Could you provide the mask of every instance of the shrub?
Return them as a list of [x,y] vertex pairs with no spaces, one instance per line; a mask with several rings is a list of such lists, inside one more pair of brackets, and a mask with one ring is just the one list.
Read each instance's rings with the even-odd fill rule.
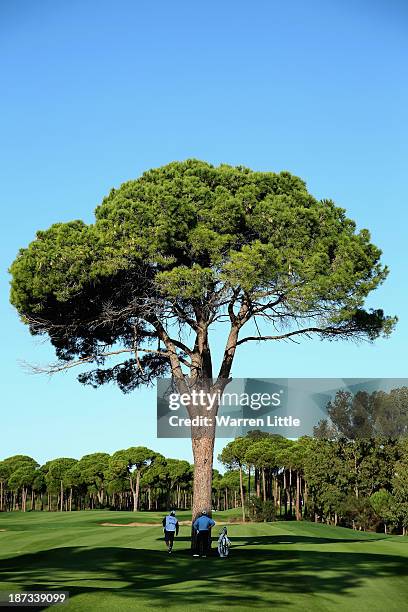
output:
[[251,521],[260,522],[264,521],[268,522],[275,521],[276,519],[275,505],[273,500],[263,501],[255,496],[251,496],[248,506],[248,514]]

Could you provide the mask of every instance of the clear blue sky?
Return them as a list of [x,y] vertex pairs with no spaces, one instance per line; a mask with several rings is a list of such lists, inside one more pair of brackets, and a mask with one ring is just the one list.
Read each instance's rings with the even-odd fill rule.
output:
[[[402,0],[262,1],[153,2],[137,1],[40,2],[3,0],[0,7],[1,120],[0,157],[2,221],[1,260],[2,387],[1,391],[0,458],[17,453],[27,453],[42,461],[58,456],[78,456],[98,450],[111,451],[142,443],[171,456],[191,458],[189,441],[155,440],[155,392],[144,390],[125,397],[113,386],[96,391],[79,385],[73,372],[50,379],[26,374],[17,360],[41,363],[52,361],[51,349],[30,336],[8,303],[8,267],[19,249],[33,239],[36,230],[56,222],[79,218],[91,221],[94,208],[113,186],[169,161],[195,157],[214,163],[242,164],[258,170],[288,170],[304,178],[314,196],[332,198],[362,227],[368,227],[392,271],[384,286],[371,297],[369,303],[401,318],[393,338],[362,346],[314,341],[296,345],[242,346],[233,372],[234,376],[281,377],[406,376],[407,319],[407,114],[408,4]],[[221,333],[216,337],[217,349],[221,347]]]

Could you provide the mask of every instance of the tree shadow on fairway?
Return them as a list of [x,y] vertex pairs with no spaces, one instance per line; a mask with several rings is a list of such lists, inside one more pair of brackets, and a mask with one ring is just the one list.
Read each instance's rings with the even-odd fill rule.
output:
[[[354,537],[348,538],[332,538],[305,536],[278,535],[256,536],[231,536],[233,548],[259,545],[264,546],[290,545],[294,544],[299,545],[307,545],[311,544],[315,545],[328,544],[351,543],[359,542],[370,543],[386,539],[379,534],[378,537],[370,537],[358,538]],[[190,537],[182,537],[178,536],[175,542],[190,542]],[[212,538],[213,546],[216,542],[218,538]],[[158,541],[164,540],[162,536],[155,539]]]
[[[138,603],[156,608],[160,606],[213,606],[218,608],[250,605],[256,608],[290,605],[283,595],[341,594],[347,597],[353,597],[353,589],[363,585],[366,578],[401,576],[408,577],[407,557],[358,552],[326,552],[297,549],[258,549],[249,543],[231,551],[229,559],[221,559],[213,555],[206,559],[192,559],[189,549],[177,550],[170,556],[164,551],[115,547],[63,547],[0,560],[0,576],[3,583],[10,582],[26,590],[69,590],[71,598],[81,594],[100,594],[102,604],[104,596],[113,593],[129,600],[125,609],[137,608]],[[252,539],[258,541],[263,538],[244,538],[248,542]]]

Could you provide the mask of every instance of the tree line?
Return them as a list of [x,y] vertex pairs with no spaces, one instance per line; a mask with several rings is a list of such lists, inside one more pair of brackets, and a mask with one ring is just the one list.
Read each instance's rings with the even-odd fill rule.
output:
[[[408,440],[388,438],[336,439],[304,437],[296,441],[255,431],[228,443],[218,457],[228,470],[223,474],[214,469],[212,485],[212,507],[218,511],[241,506],[243,520],[303,519],[366,530],[373,529],[406,534],[408,527]],[[167,458],[145,447],[132,447],[112,454],[96,453],[86,455],[79,460],[71,458],[56,458],[41,466],[31,457],[23,455],[12,456],[0,462],[0,511],[67,511],[100,509],[125,510],[164,510],[170,508],[188,509],[192,507],[193,467],[188,461]]]
[[239,492],[243,518],[270,520],[278,515],[287,519],[323,521],[356,529],[381,529],[405,534],[408,526],[408,388],[403,386],[387,391],[379,390],[372,392],[339,390],[326,407],[327,417],[314,426],[313,437],[303,437],[295,441],[258,431],[254,431],[229,443],[218,457],[225,466],[239,472]]
[[225,465],[236,470],[239,475],[240,500],[243,520],[273,520],[278,517],[288,520],[300,520],[304,519],[363,530],[371,529],[406,534],[408,527],[408,443],[406,439],[379,438],[349,439],[344,438],[334,439],[303,437],[296,441],[257,432],[253,432],[230,442],[223,450],[219,458]]
[[[243,520],[305,519],[360,529],[380,529],[406,534],[408,529],[408,387],[402,387],[386,393],[382,391],[352,393],[340,390],[327,406],[327,418],[315,425],[313,437],[302,437],[296,441],[259,431],[253,431],[228,443],[218,457],[227,470],[224,474],[212,469],[212,508],[218,510],[241,507]],[[188,461],[168,458],[148,448],[140,446],[120,450],[112,454],[99,452],[86,455],[80,459],[58,458],[47,462],[41,466],[31,457],[23,455],[12,456],[0,462],[0,511],[27,510],[65,511],[108,508],[114,510],[161,510],[171,508],[188,509],[193,507],[194,468]]]
[[[41,465],[34,459],[25,455],[16,455],[0,461],[0,511],[67,511],[101,509],[124,510],[165,510],[171,508],[188,509],[192,508],[193,478],[193,467],[188,461],[168,458],[146,447],[131,447],[111,454],[100,452],[88,454],[78,460],[73,458],[57,458]],[[238,472],[228,473],[222,475],[214,469],[213,505],[220,507],[220,490],[223,492],[222,504],[225,509],[239,505],[238,489],[239,485]]]

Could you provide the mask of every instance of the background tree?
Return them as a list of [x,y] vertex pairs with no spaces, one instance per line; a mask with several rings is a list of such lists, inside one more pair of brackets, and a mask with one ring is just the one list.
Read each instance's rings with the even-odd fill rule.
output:
[[51,510],[51,495],[57,495],[57,508],[62,512],[64,508],[64,502],[68,503],[65,494],[66,490],[72,488],[72,471],[70,474],[70,471],[75,464],[77,464],[78,460],[73,458],[58,458],[48,462],[44,465],[45,480],[50,498],[48,505]]
[[37,499],[39,499],[40,505],[40,510],[43,510],[43,496],[46,492],[46,486],[44,473],[41,469],[37,469],[32,483],[33,499],[32,510],[36,510],[36,505]]
[[254,466],[255,472],[258,476],[257,477],[256,493],[259,498],[262,486],[263,497],[263,501],[266,501],[266,482],[265,471],[270,467],[271,463],[266,455],[268,448],[268,444],[266,440],[260,439],[249,446],[245,454],[245,458],[249,465]]
[[7,489],[7,485],[8,479],[10,475],[10,467],[3,460],[0,463],[0,511],[4,511],[6,509],[5,504],[5,492]]
[[244,486],[243,477],[244,467],[247,465],[246,460],[246,454],[253,441],[251,438],[245,437],[239,437],[229,443],[224,448],[219,456],[219,460],[230,469],[238,468],[239,474],[240,495],[242,511],[242,518],[245,523],[245,505]]
[[396,463],[392,477],[392,484],[393,492],[396,502],[396,512],[398,516],[398,520],[405,536],[408,531],[408,442],[406,438],[400,442],[400,455],[399,459]]
[[387,392],[381,390],[370,393],[360,391],[353,395],[351,392],[342,390],[338,391],[333,401],[328,402],[327,409],[328,419],[322,419],[314,429],[314,436],[323,439],[336,439],[345,438],[349,440],[355,440],[372,439],[376,437],[395,438],[408,435],[408,387],[399,387]]
[[348,470],[336,451],[336,446],[334,442],[328,441],[313,440],[309,445],[305,454],[304,465],[305,476],[308,483],[310,495],[310,502],[309,506],[316,522],[324,516],[328,522],[332,517],[336,521],[337,506],[348,490]]
[[86,484],[90,493],[96,496],[99,506],[103,506],[105,490],[105,472],[107,471],[110,457],[109,453],[93,453],[85,455],[81,458],[76,467],[79,473],[77,480],[77,484],[80,481]]
[[395,520],[396,515],[394,511],[395,505],[395,501],[393,495],[384,489],[380,489],[374,493],[370,497],[370,502],[373,509],[376,514],[382,521],[384,525],[384,533],[387,533],[387,525]]
[[133,498],[133,511],[137,511],[139,502],[140,482],[141,477],[146,469],[154,462],[158,454],[151,450],[145,447],[132,447],[125,450],[121,450],[114,453],[109,461],[109,465],[108,469],[118,478],[122,477],[128,480]]
[[27,503],[27,496],[30,489],[32,490],[32,486],[36,475],[36,466],[30,463],[26,463],[13,472],[9,477],[8,484],[9,488],[16,493],[21,492],[22,511],[26,513]]
[[[238,471],[234,470],[230,470],[225,472],[222,477],[220,485],[224,493],[223,498],[224,502],[223,506],[225,510],[236,507],[236,502],[237,498],[240,494],[241,479]],[[244,483],[243,487],[245,492],[246,488]]]
[[[180,507],[180,497],[181,485],[190,479],[192,475],[191,470],[191,466],[188,461],[175,459],[167,459],[166,462],[168,483],[169,499],[168,508],[171,504],[178,508]],[[171,496],[173,492],[175,492],[174,503],[171,503]]]
[[[169,373],[180,393],[199,388],[222,390],[230,376],[237,347],[249,341],[277,341],[311,335],[331,339],[374,339],[391,331],[395,320],[384,315],[382,310],[364,311],[364,298],[386,278],[387,269],[380,264],[380,250],[371,243],[368,230],[356,231],[356,225],[330,200],[319,201],[309,194],[303,180],[288,173],[254,172],[244,167],[214,166],[194,159],[154,169],[110,192],[95,212],[95,224],[87,225],[81,221],[55,224],[45,231],[39,231],[35,240],[20,252],[11,267],[12,280],[11,301],[33,334],[48,334],[59,361],[45,370],[51,372],[92,363],[96,369],[80,373],[79,381],[97,386],[114,380],[125,393]],[[211,486],[215,428],[192,429],[192,443],[195,466],[194,489],[194,515],[203,508],[211,510]],[[219,368],[214,371],[208,330],[219,321],[225,323],[227,340]],[[198,411],[215,417],[217,406],[209,414],[204,406]],[[198,412],[189,406],[191,417]],[[190,331],[192,343],[185,341]]]
[[3,460],[3,468],[2,470],[4,479],[7,481],[7,485],[12,493],[12,508],[17,509],[20,497],[19,496],[21,493],[21,504],[24,512],[26,508],[27,489],[32,486],[35,475],[35,470],[40,466],[34,459],[29,456],[23,455],[14,455]]
[[[291,442],[279,435],[272,435],[258,439],[251,438],[252,442],[246,452],[246,460],[252,463],[258,467],[260,471],[261,481],[260,491],[262,490],[263,501],[265,502],[269,499],[277,503],[277,480],[279,472],[282,467],[282,451],[289,446]],[[284,483],[286,478],[283,478]]]

